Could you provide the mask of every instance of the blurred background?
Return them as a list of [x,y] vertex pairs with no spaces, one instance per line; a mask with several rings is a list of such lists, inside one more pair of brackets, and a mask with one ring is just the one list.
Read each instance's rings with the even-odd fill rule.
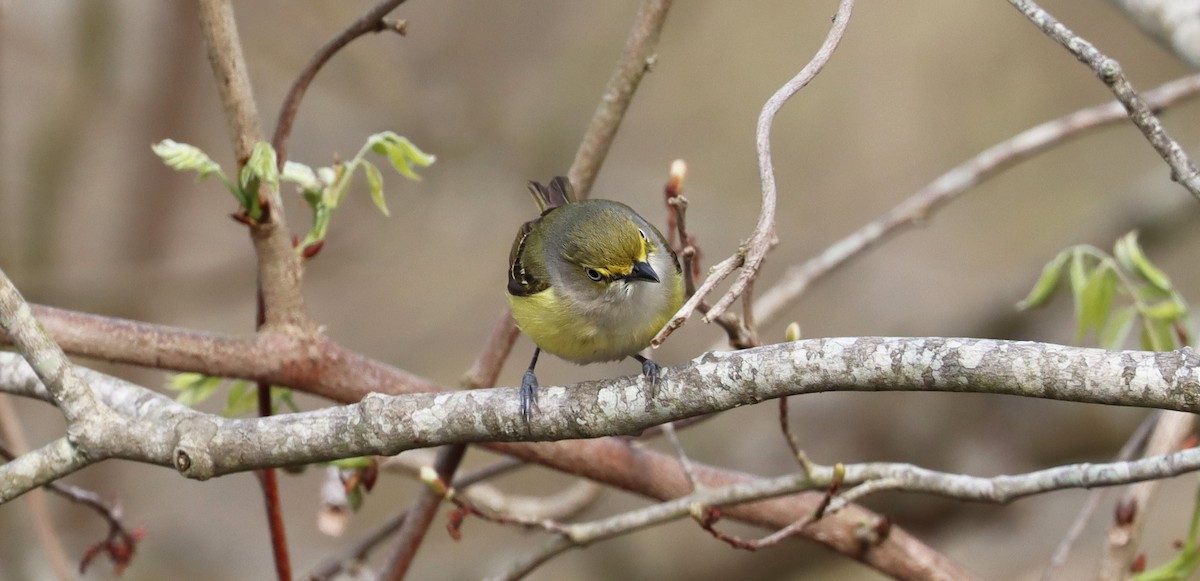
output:
[[[518,225],[534,213],[523,182],[566,173],[636,12],[638,2],[466,1],[406,3],[391,16],[409,20],[407,37],[381,33],[355,41],[322,70],[301,106],[289,147],[291,159],[316,166],[352,156],[371,133],[392,129],[439,158],[418,183],[384,173],[391,219],[374,210],[361,179],[334,220],[325,249],[306,269],[308,310],[333,338],[357,351],[452,386],[474,359],[502,306],[507,252]],[[191,2],[46,1],[0,3],[0,266],[31,301],[80,311],[229,333],[253,331],[255,266],[244,228],[228,218],[236,205],[218,181],[170,171],[149,149],[165,137],[200,146],[229,171],[232,149]],[[780,201],[777,248],[770,254],[757,288],[881,214],[953,166],[1027,127],[1111,98],[1095,76],[1003,2],[922,1],[859,4],[841,46],[824,72],[781,110],[772,132]],[[799,321],[806,337],[875,335],[996,337],[1070,343],[1075,333],[1068,299],[1027,314],[1014,310],[1046,262],[1068,244],[1091,243],[1106,249],[1129,228],[1141,227],[1148,254],[1194,299],[1199,204],[1169,179],[1168,170],[1130,124],[1090,133],[991,179],[911,231],[828,277],[761,333],[766,341],[782,340],[787,321]],[[759,190],[753,127],[764,100],[809,60],[826,34],[836,2],[679,2],[668,17],[653,72],[644,79],[592,195],[624,201],[660,225],[667,215],[660,194],[672,159],[688,161],[689,229],[697,235],[707,266],[734,252],[757,218]],[[815,462],[900,461],[980,475],[1018,472],[1061,463],[1110,459],[1145,411],[973,395],[859,393],[793,398],[793,422]],[[167,469],[112,461],[68,479],[122,502],[127,523],[148,530],[126,579],[265,579],[273,574],[259,487],[248,473],[198,484]],[[879,578],[869,569],[798,541],[754,554],[732,550],[685,521],[567,553],[538,570],[533,579],[762,579]],[[1035,578],[1087,495],[1061,491],[995,508],[902,493],[874,496],[865,503],[986,578]],[[265,129],[269,135],[288,86],[316,49],[373,4],[270,1],[237,3],[238,25]],[[320,469],[281,478],[294,569],[302,574],[407,505],[418,486],[406,477],[386,476],[342,539],[322,536],[315,527]],[[696,460],[769,476],[794,470],[771,403],[726,413],[681,434]],[[1053,2],[1046,8],[1122,64],[1143,91],[1189,71],[1106,2]],[[438,519],[417,559],[411,578],[478,579],[541,542],[541,537],[469,519],[461,542],[450,541]],[[37,579],[50,575],[21,501],[0,508],[0,579]],[[1196,477],[1172,480],[1154,507],[1144,548],[1153,565],[1173,554],[1171,542],[1186,535]],[[105,524],[85,509],[48,499],[73,558],[105,534]],[[723,337],[719,329],[693,320],[655,355],[664,364],[684,363]],[[1113,506],[1102,504],[1062,576],[1091,579]],[[549,357],[538,368],[544,385],[637,372],[630,363],[577,367]],[[34,445],[61,435],[62,419],[47,405],[18,401],[25,430]],[[549,494],[570,481],[539,467],[497,481],[513,492]],[[1195,153],[1200,105],[1191,102],[1164,114],[1168,130]],[[613,491],[579,518],[592,519],[646,504],[642,499]],[[83,362],[161,390],[165,373]],[[533,345],[522,337],[500,381],[515,386]],[[297,235],[310,223],[307,208],[291,195],[287,215]],[[87,578],[112,579],[107,563],[96,562]],[[764,532],[726,522],[727,530],[756,537]],[[487,463],[488,453],[472,450],[468,465]],[[306,409],[325,402],[299,398]]]

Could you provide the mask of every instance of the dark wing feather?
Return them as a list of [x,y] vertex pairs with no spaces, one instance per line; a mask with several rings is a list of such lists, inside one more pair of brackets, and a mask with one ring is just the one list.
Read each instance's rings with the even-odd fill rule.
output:
[[528,235],[541,220],[540,217],[521,225],[510,252],[509,263],[509,275],[507,287],[508,292],[515,296],[528,296],[545,290],[549,285],[548,281],[542,279],[526,267],[524,260],[527,248]]

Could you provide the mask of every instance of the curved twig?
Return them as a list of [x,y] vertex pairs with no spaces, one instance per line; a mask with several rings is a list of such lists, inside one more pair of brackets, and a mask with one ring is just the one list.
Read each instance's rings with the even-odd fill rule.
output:
[[787,100],[811,81],[823,68],[842,39],[853,8],[854,0],[841,0],[826,39],[811,61],[803,67],[799,73],[780,88],[767,101],[760,114],[756,131],[756,148],[758,154],[762,192],[762,205],[759,219],[751,236],[734,255],[711,268],[709,276],[696,292],[656,336],[652,343],[657,345],[688,319],[699,304],[718,282],[740,267],[740,272],[729,289],[703,317],[707,323],[723,315],[727,308],[746,291],[751,281],[755,278],[766,254],[775,242],[774,222],[777,195],[770,146],[770,131],[775,115]]
[[394,30],[403,36],[405,32],[403,22],[393,24],[383,20],[385,16],[406,0],[384,0],[370,10],[320,47],[293,82],[281,107],[277,118],[272,144],[277,153],[280,171],[287,159],[287,142],[301,101],[308,87],[323,65],[338,51],[360,36],[385,30]]

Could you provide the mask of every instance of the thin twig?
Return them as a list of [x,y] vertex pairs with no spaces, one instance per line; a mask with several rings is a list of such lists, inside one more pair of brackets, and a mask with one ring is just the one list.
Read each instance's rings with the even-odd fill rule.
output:
[[[324,581],[332,578],[344,570],[349,570],[366,560],[371,551],[401,528],[409,513],[408,508],[393,517],[361,540],[343,551],[337,556],[327,559],[305,578],[311,581]],[[509,456],[498,461],[456,476],[451,487],[460,491],[467,490],[472,486],[510,471],[528,465],[524,462]]]
[[[263,496],[269,531],[269,536],[277,578],[281,581],[289,581],[292,577],[290,559],[277,476],[276,468],[266,468],[256,472]],[[269,384],[257,383],[259,413],[260,417],[271,417],[271,388]]]
[[338,51],[360,36],[387,30],[392,30],[404,35],[404,23],[394,24],[384,20],[385,16],[406,0],[384,0],[366,13],[319,48],[292,84],[278,114],[272,144],[278,155],[278,163],[281,171],[287,158],[287,143],[301,101],[307,89],[323,65]]
[[672,446],[679,460],[681,467],[686,475],[693,491],[698,490],[702,485],[698,479],[694,468],[691,461],[679,440],[672,422],[662,424],[663,432]]
[[[814,283],[868,250],[902,231],[926,220],[945,205],[983,181],[1018,163],[1093,129],[1122,122],[1128,117],[1120,102],[1110,102],[1102,105],[1086,108],[1028,129],[983,151],[939,177],[883,215],[867,224],[854,233],[831,245],[819,255],[787,270],[778,283],[760,296],[755,305],[755,313],[763,324],[773,324],[787,307],[802,296]],[[1200,94],[1200,75],[1193,75],[1166,83],[1145,94],[1146,102],[1155,110],[1162,110],[1180,101]]]
[[756,131],[756,143],[759,162],[762,192],[762,205],[759,219],[751,236],[733,256],[719,263],[711,269],[707,280],[656,336],[651,344],[657,345],[686,321],[716,284],[740,267],[741,271],[729,289],[703,317],[707,323],[719,318],[733,302],[742,295],[751,280],[755,278],[766,254],[775,242],[774,221],[777,194],[773,167],[771,159],[770,131],[776,114],[787,100],[811,81],[823,68],[840,42],[850,18],[854,2],[850,0],[841,0],[831,28],[824,42],[812,60],[768,99],[760,114]]
[[623,52],[607,84],[597,109],[594,113],[568,173],[568,177],[580,199],[588,197],[597,174],[606,157],[624,116],[641,81],[652,65],[659,38],[671,0],[643,0],[626,41]]
[[[1087,523],[1098,507],[1107,489],[1099,488],[1091,491],[1072,524],[1057,547],[1049,564],[1043,572],[1041,576],[1042,581],[1051,581],[1057,569],[1064,565],[1074,544],[1082,533]],[[1133,458],[1145,445],[1147,439],[1161,412],[1156,411],[1149,414],[1124,444],[1114,459],[1118,461],[1127,461]]]
[[1124,74],[1118,62],[1102,53],[1093,45],[1076,34],[1031,0],[1008,0],[1047,35],[1072,53],[1076,58],[1090,67],[1124,106],[1130,119],[1171,169],[1171,178],[1200,200],[1200,172],[1181,146],[1170,136],[1151,108],[1135,89]]
[[[42,489],[32,491],[27,495],[26,506],[29,511],[33,531],[44,551],[55,577],[63,581],[67,581],[75,578],[74,568],[67,555],[60,535],[46,504],[46,495]],[[6,461],[29,450],[25,439],[20,419],[12,403],[10,395],[0,393],[0,438],[7,444],[8,452],[4,457]]]
[[[135,552],[137,544],[145,533],[142,529],[129,530],[124,525],[119,505],[106,501],[96,493],[79,487],[59,482],[46,483],[46,490],[70,501],[84,506],[94,511],[105,521],[109,528],[106,538],[90,547],[80,564],[80,572],[86,569],[92,558],[101,553],[108,554],[114,565],[116,571],[119,575],[130,562]],[[0,458],[6,461],[13,461],[17,456],[14,451],[0,445]],[[66,569],[65,577],[60,571],[59,576],[72,579],[76,577],[71,566],[65,562],[65,554],[63,558]]]

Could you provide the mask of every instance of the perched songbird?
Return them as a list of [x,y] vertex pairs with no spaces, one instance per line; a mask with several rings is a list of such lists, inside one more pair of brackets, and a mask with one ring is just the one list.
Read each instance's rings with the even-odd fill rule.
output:
[[507,291],[512,313],[519,327],[537,346],[521,384],[520,405],[522,419],[527,424],[536,405],[537,380],[534,371],[541,350],[580,364],[634,357],[642,363],[643,373],[652,386],[657,380],[659,365],[639,354],[684,302],[684,288],[679,261],[662,234],[626,204],[607,200],[574,200],[573,188],[566,177],[555,177],[547,187],[531,180],[528,185],[542,215],[520,227],[510,253]]

